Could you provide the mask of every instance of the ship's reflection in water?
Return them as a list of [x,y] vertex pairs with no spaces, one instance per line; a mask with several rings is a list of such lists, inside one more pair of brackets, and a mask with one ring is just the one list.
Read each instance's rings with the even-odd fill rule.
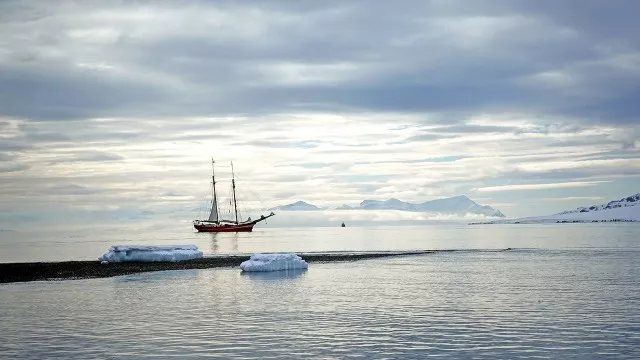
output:
[[[210,254],[216,254],[220,253],[220,245],[222,242],[224,248],[230,248],[231,252],[237,253],[239,249],[239,233],[207,233],[210,237]],[[231,246],[224,246],[228,243]]]
[[217,254],[219,249],[218,240],[218,233],[209,233],[211,238],[211,253],[213,254]]

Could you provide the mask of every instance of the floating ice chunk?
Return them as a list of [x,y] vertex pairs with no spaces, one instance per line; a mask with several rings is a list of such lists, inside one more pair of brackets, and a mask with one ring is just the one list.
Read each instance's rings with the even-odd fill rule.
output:
[[276,271],[283,270],[306,269],[308,268],[308,264],[299,256],[293,253],[265,254],[258,253],[253,255],[252,255],[250,259],[241,263],[240,268],[244,271],[253,272]]
[[196,245],[169,245],[167,246],[121,245],[111,246],[108,251],[98,259],[102,263],[129,262],[174,262],[202,258],[203,254]]

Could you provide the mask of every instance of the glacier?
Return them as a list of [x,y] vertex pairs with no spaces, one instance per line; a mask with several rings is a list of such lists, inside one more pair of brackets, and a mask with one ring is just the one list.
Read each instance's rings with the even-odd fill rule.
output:
[[174,262],[202,258],[204,253],[198,250],[197,245],[169,245],[161,246],[139,245],[116,245],[109,248],[107,252],[97,259],[104,264],[108,263],[129,262]]
[[251,256],[250,259],[241,263],[240,267],[242,271],[251,272],[260,272],[285,270],[306,269],[308,268],[308,263],[299,256],[294,253],[278,253],[270,254],[256,253]]

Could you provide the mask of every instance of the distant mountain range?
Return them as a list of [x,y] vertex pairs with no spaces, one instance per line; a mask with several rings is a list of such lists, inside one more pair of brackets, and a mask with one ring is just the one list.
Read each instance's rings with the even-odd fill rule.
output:
[[[411,203],[402,201],[394,198],[383,201],[373,200],[364,200],[357,206],[341,205],[331,209],[340,210],[393,210],[419,212],[462,215],[471,214],[482,215],[490,217],[506,217],[500,211],[488,206],[484,206],[474,202],[465,195],[441,199],[419,203]],[[297,202],[273,208],[270,210],[291,211],[307,211],[324,210],[324,209],[303,201],[297,201]]]
[[307,203],[303,201],[297,201],[297,202],[281,206],[276,207],[269,210],[293,211],[306,211],[321,210],[321,209],[314,205]]
[[512,219],[498,220],[487,222],[481,224],[521,224],[544,223],[572,223],[595,222],[635,222],[640,221],[640,193],[604,204],[582,207],[572,210],[565,211],[552,215]]

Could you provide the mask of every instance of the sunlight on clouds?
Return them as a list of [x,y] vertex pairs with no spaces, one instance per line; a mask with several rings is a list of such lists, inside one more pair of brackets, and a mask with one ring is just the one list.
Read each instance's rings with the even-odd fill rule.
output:
[[[62,207],[94,209],[102,204],[113,206],[135,206],[160,213],[197,208],[210,191],[210,157],[216,158],[218,181],[225,192],[230,180],[230,160],[234,161],[241,196],[248,209],[268,208],[301,199],[321,206],[354,205],[367,198],[382,200],[392,197],[415,202],[465,193],[494,193],[546,189],[592,187],[607,181],[585,181],[489,186],[476,186],[488,180],[520,172],[564,171],[568,169],[640,169],[637,159],[585,160],[609,148],[608,143],[580,143],[554,150],[553,141],[589,139],[593,136],[619,134],[616,128],[593,127],[576,130],[567,125],[539,125],[529,118],[505,122],[517,129],[543,128],[534,132],[459,133],[456,137],[424,141],[406,140],[425,130],[419,125],[421,117],[391,114],[375,116],[372,122],[367,115],[349,114],[338,115],[297,113],[254,117],[155,119],[142,120],[103,118],[84,121],[65,131],[66,139],[45,136],[33,137],[34,134],[53,134],[63,130],[57,122],[26,123],[15,119],[2,122],[12,140],[24,138],[37,139],[34,150],[20,150],[21,163],[4,166],[12,174],[5,188],[5,204],[18,200],[25,209],[33,208],[40,200],[57,201]],[[491,113],[465,121],[472,126],[494,126],[496,121]],[[76,185],[51,191],[49,184],[64,182]],[[316,143],[313,147],[303,146],[309,141]],[[255,202],[255,194],[259,194],[260,202]],[[30,192],[24,185],[28,178]],[[257,131],[246,132],[248,126]],[[17,197],[8,194],[24,194]]]
[[577,79],[575,74],[570,74],[565,71],[556,70],[552,71],[546,71],[535,74],[527,77],[523,79],[523,83],[526,85],[538,86],[554,88],[573,87],[580,83],[579,79]]
[[21,121],[17,119],[5,117],[0,117],[0,138],[11,139],[21,135],[22,131],[20,129]]
[[[192,35],[198,35],[216,39],[250,39],[261,37],[270,30],[272,26],[280,22],[295,20],[283,14],[269,14],[257,9],[246,7],[229,8],[210,6],[187,5],[173,8],[142,6],[135,7],[127,6],[91,11],[80,20],[89,23],[96,21],[118,24],[119,28],[125,29],[128,36],[151,39],[158,39],[169,36],[184,36],[186,32]],[[82,29],[74,32],[82,34]],[[237,21],[240,17],[244,21]]]
[[591,181],[587,182],[571,182],[557,183],[535,184],[508,185],[488,187],[479,188],[474,190],[480,192],[494,192],[511,191],[534,190],[538,190],[555,189],[562,188],[585,187],[592,186],[611,181]]
[[[234,161],[240,191],[252,190],[270,207],[304,199],[325,206],[394,197],[415,203],[459,194],[484,195],[485,202],[524,212],[535,210],[523,203],[533,190],[562,190],[561,198],[577,202],[635,192],[633,180],[640,178],[640,131],[636,102],[640,72],[634,19],[622,15],[632,12],[628,5],[607,4],[613,10],[600,13],[590,7],[568,8],[545,2],[532,7],[526,1],[480,5],[453,1],[408,2],[408,6],[331,2],[198,2],[183,4],[168,2],[54,2],[25,0],[0,4],[0,105],[0,214],[40,214],[46,205],[70,213],[76,211],[138,213],[174,214],[182,220],[209,193],[210,159],[215,157],[217,173],[225,192],[231,176],[229,161]],[[541,200],[543,209],[552,209],[553,201]],[[378,219],[374,213],[355,215]],[[617,26],[601,27],[601,20]],[[250,207],[259,206],[246,195]]]
[[527,19],[516,17],[498,17],[476,16],[471,16],[467,17],[459,17],[443,18],[431,22],[435,27],[443,32],[449,37],[451,37],[458,46],[469,48],[486,46],[487,43],[502,35],[506,32],[513,31],[523,25],[523,21],[529,21]]
[[570,197],[548,198],[542,198],[537,200],[544,201],[554,201],[552,202],[561,201],[593,201],[598,201],[605,202],[606,198],[599,196],[580,196],[576,197]]
[[114,66],[106,63],[83,63],[79,62],[81,63],[76,63],[76,66],[83,68],[85,68],[95,70],[109,70],[114,69]]
[[67,36],[71,38],[76,40],[89,42],[94,43],[100,43],[105,44],[112,43],[118,40],[123,33],[114,28],[110,27],[95,27],[91,28],[81,28],[71,29],[67,32]]
[[540,37],[545,37],[550,41],[559,41],[574,38],[578,35],[575,30],[537,18],[517,15],[509,16],[466,16],[444,17],[429,22],[437,32],[441,32],[457,46],[466,49],[486,49],[492,45],[514,41],[509,34],[516,33],[520,34],[518,40],[521,44],[534,43]]
[[593,160],[571,161],[553,161],[528,164],[524,164],[519,166],[520,169],[526,172],[548,171],[585,168],[595,168],[603,170],[601,171],[606,171],[606,169],[615,170],[640,170],[640,158],[635,159],[611,159]]
[[252,65],[244,71],[256,72],[258,77],[256,85],[264,86],[265,84],[286,85],[308,84],[335,85],[341,83],[354,81],[367,75],[366,67],[362,64],[352,63],[307,64],[303,63],[294,63],[281,62],[277,63],[268,63],[257,65]]

